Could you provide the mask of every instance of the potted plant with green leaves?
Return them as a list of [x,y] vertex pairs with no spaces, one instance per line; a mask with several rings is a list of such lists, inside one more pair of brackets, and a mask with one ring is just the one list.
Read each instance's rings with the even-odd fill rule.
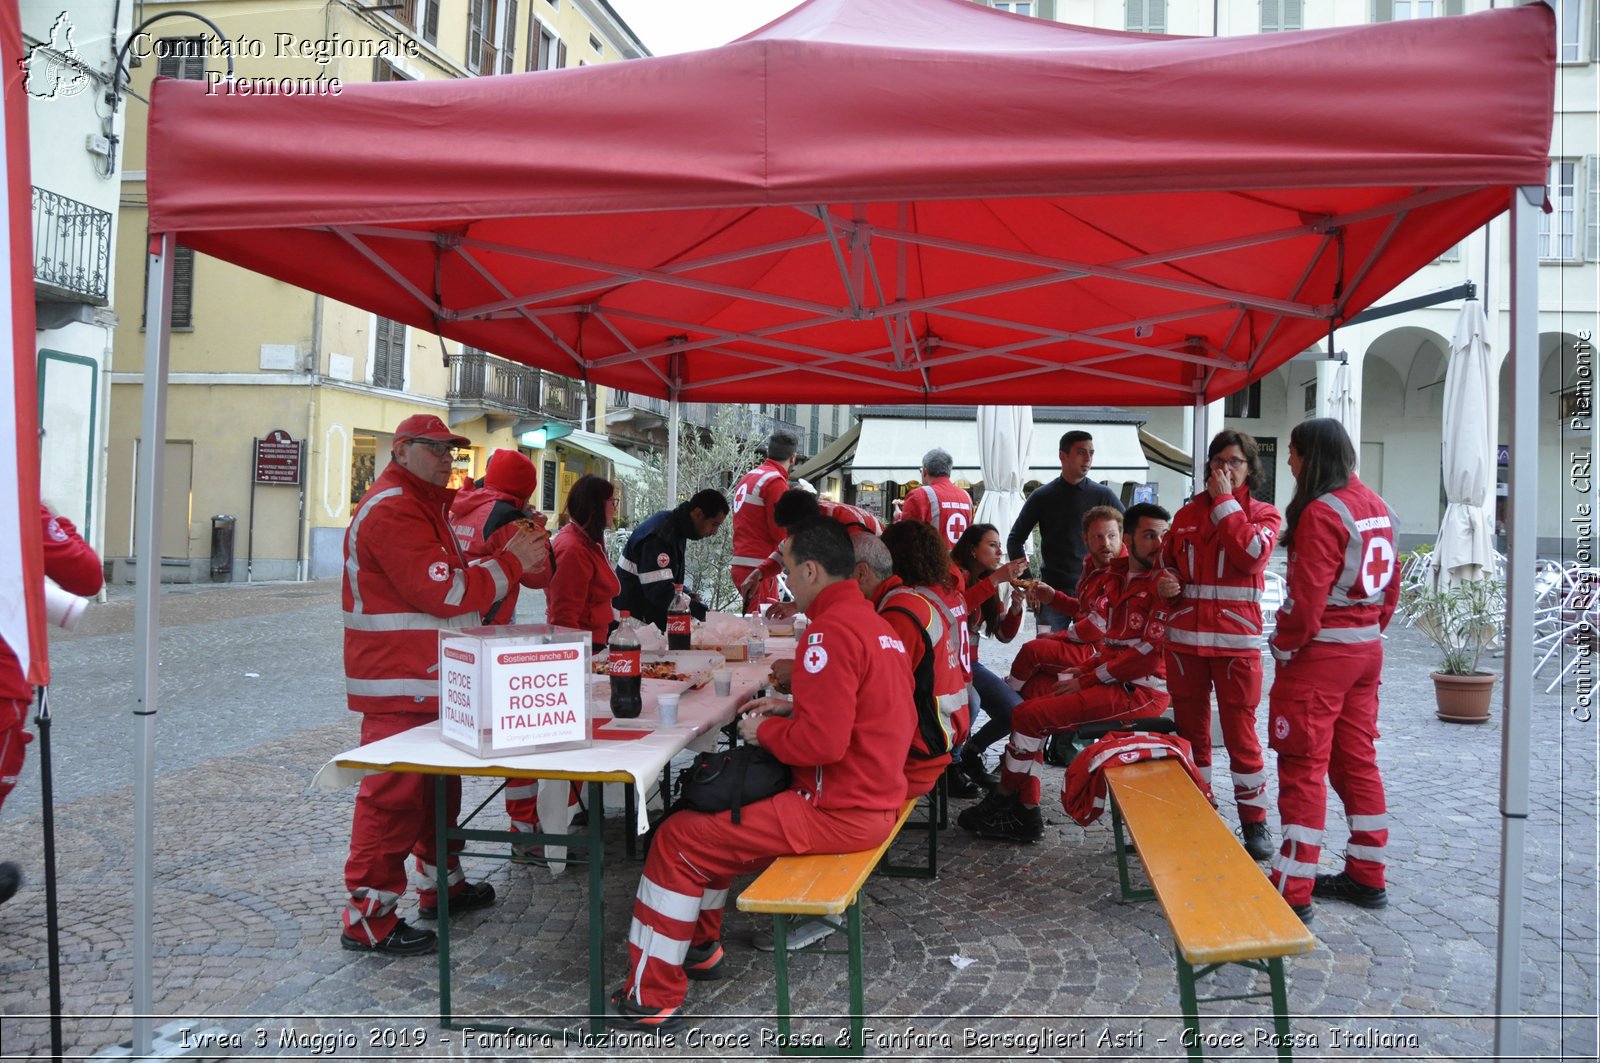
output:
[[1402,608],[1413,624],[1435,644],[1444,656],[1440,667],[1433,672],[1438,717],[1449,722],[1480,723],[1487,721],[1496,674],[1479,669],[1482,654],[1499,639],[1505,615],[1505,584],[1492,576],[1438,585],[1429,580],[1408,584],[1402,588]]

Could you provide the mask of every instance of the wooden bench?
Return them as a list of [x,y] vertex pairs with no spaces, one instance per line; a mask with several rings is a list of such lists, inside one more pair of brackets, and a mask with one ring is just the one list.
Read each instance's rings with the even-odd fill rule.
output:
[[[859,903],[861,889],[882,860],[920,799],[912,798],[905,802],[889,835],[876,849],[851,853],[798,855],[777,858],[738,898],[737,906],[740,911],[771,913],[773,918],[778,1044],[780,1055],[865,1056],[862,924]],[[796,1038],[791,1031],[787,940],[790,929],[816,920],[846,931],[848,946],[851,1045],[839,1046],[827,1038]],[[837,954],[841,951],[811,947],[808,952]],[[935,815],[930,802],[930,819]]]
[[[1264,991],[1197,998],[1196,981],[1227,965],[1237,965],[1269,976],[1279,1060],[1292,1059],[1283,957],[1310,951],[1316,945],[1313,936],[1275,889],[1258,864],[1252,860],[1176,760],[1154,760],[1108,766],[1104,771],[1110,793],[1123,902],[1157,898],[1169,923],[1174,939],[1178,983],[1191,1061],[1204,1059],[1199,1040],[1198,1003],[1265,997]],[[1138,891],[1131,887],[1123,829],[1125,824],[1154,890]]]

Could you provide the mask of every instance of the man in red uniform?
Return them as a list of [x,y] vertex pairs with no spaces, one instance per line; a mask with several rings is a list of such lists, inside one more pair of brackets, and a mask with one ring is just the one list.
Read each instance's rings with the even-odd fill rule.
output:
[[1122,555],[1122,512],[1109,506],[1097,506],[1087,511],[1083,516],[1084,539],[1087,549],[1085,565],[1073,597],[1039,580],[1028,588],[1029,604],[1049,606],[1059,615],[1071,618],[1065,627],[1027,642],[1014,659],[1006,683],[1027,698],[1045,696],[1054,686],[1062,672],[1079,668],[1094,654],[1094,645],[1103,636],[1106,620],[1092,607],[1111,591],[1105,583],[1112,560]]
[[1128,555],[1111,562],[1107,591],[1093,606],[1108,619],[1096,656],[1056,686],[1053,696],[1024,701],[1013,710],[1011,737],[1001,763],[1000,783],[982,802],[961,812],[957,824],[983,837],[1014,841],[1034,841],[1043,834],[1043,820],[1039,807],[1044,745],[1048,735],[1096,721],[1160,715],[1169,704],[1164,680],[1165,604],[1156,591],[1161,541],[1167,531],[1170,515],[1158,506],[1144,502],[1129,508],[1123,516]]
[[[16,785],[24,762],[26,747],[33,737],[26,729],[27,711],[33,695],[14,650],[0,638],[0,807]],[[53,515],[45,506],[41,505],[43,571],[46,576],[70,594],[86,597],[98,593],[103,583],[102,563],[92,548],[79,536],[70,519]],[[17,863],[0,863],[0,904],[12,897],[23,882]]]
[[[544,541],[520,528],[497,553],[469,565],[449,525],[449,507],[455,492],[447,488],[455,448],[470,441],[451,432],[437,416],[417,414],[400,422],[391,445],[391,461],[359,503],[346,534],[343,592],[344,658],[349,708],[362,714],[361,741],[365,745],[438,719],[438,630],[477,625],[483,612],[506,595],[546,555]],[[434,932],[412,928],[394,912],[406,887],[407,854],[416,855],[420,915],[431,919],[436,912],[434,799],[427,777],[410,773],[377,773],[364,778],[357,796],[345,874],[349,897],[343,913],[341,944],[349,950],[404,954],[428,952],[437,946]],[[495,893],[489,883],[468,884],[453,856],[449,873],[451,905],[456,912],[492,904]],[[438,780],[447,787],[448,813],[453,824],[460,807],[460,779]]]
[[788,475],[798,459],[798,441],[792,434],[780,431],[770,437],[765,448],[767,460],[745,474],[735,489],[732,501],[733,542],[730,571],[733,582],[752,607],[779,601],[776,574],[763,575],[762,564],[778,549],[785,536],[774,515],[774,506],[788,488]]
[[[1379,909],[1387,905],[1385,852],[1388,835],[1385,792],[1376,757],[1378,694],[1383,658],[1382,637],[1400,597],[1395,537],[1398,521],[1388,504],[1355,477],[1355,452],[1340,422],[1327,417],[1300,422],[1291,433],[1287,458],[1298,485],[1287,510],[1284,540],[1289,549],[1287,596],[1278,611],[1271,652],[1278,663],[1270,698],[1269,743],[1278,756],[1279,808],[1284,840],[1269,872],[1274,883],[1303,920],[1311,921],[1313,895]],[[1350,830],[1344,869],[1333,875],[1317,874],[1326,814],[1326,786],[1330,782],[1342,801]]]
[[[515,450],[500,449],[490,457],[482,480],[458,491],[450,508],[452,527],[464,556],[470,561],[492,557],[518,531],[513,522],[523,519],[532,520],[538,528],[533,537],[544,542],[548,539],[544,514],[527,509],[538,484],[537,469],[527,457]],[[521,588],[540,589],[548,586],[554,572],[547,541],[535,565],[525,570],[519,583],[512,584],[504,597],[484,611],[481,622],[486,625],[513,624]],[[537,780],[508,777],[502,794],[513,833],[538,833]],[[521,863],[539,862],[540,856],[530,845],[512,844],[512,862]],[[571,784],[561,783],[562,790],[571,789]]]
[[800,853],[852,852],[879,846],[891,831],[906,793],[904,766],[915,724],[904,647],[851,580],[855,560],[848,532],[836,522],[818,519],[793,528],[782,549],[789,586],[812,622],[799,648],[792,678],[793,700],[759,699],[748,704],[738,730],[745,741],[764,747],[793,769],[793,789],[741,808],[741,823],[733,825],[730,813],[674,812],[657,830],[637,891],[629,940],[628,975],[613,1000],[612,1026],[665,1031],[680,1028],[688,978],[721,978],[724,955],[720,940],[723,911],[733,876],[759,872],[776,856]]
[[1277,508],[1250,495],[1262,478],[1258,446],[1249,434],[1227,429],[1215,435],[1208,448],[1208,484],[1178,511],[1162,549],[1162,567],[1169,571],[1159,585],[1170,606],[1166,671],[1178,734],[1190,743],[1194,762],[1209,782],[1212,756],[1211,699],[1214,688],[1244,846],[1254,860],[1269,861],[1274,852],[1267,816],[1266,772],[1255,721],[1262,688],[1262,601],[1265,575],[1282,521]]
[[[883,525],[876,516],[858,507],[820,497],[802,486],[785,491],[772,508],[772,517],[780,528],[786,529],[809,519],[820,516],[838,522],[854,535],[857,530],[874,537],[883,534]],[[781,570],[781,551],[775,549],[758,569],[761,579],[775,579]],[[768,615],[780,618],[799,612],[793,602],[775,604],[768,610]]]
[[973,507],[970,495],[950,480],[953,464],[952,456],[941,448],[935,448],[923,455],[921,471],[923,486],[908,494],[895,520],[919,520],[930,524],[943,534],[952,549],[972,522]]

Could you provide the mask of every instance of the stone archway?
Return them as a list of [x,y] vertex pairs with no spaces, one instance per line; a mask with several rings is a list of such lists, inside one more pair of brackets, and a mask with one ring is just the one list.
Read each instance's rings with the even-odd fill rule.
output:
[[1362,439],[1359,444],[1360,476],[1389,500],[1401,518],[1400,541],[1402,548],[1434,540],[1443,510],[1439,458],[1442,435],[1443,384],[1450,340],[1426,327],[1402,326],[1381,334],[1369,345],[1361,361]]

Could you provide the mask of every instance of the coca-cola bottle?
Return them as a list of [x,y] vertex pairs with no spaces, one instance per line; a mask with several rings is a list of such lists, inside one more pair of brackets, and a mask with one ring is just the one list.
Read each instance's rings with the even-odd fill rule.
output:
[[619,624],[609,637],[607,666],[610,688],[610,708],[614,718],[636,718],[642,712],[641,673],[641,648],[628,611],[621,611]]
[[691,649],[691,623],[690,600],[681,583],[675,583],[673,596],[668,610],[666,630],[668,649],[672,651],[686,651]]

